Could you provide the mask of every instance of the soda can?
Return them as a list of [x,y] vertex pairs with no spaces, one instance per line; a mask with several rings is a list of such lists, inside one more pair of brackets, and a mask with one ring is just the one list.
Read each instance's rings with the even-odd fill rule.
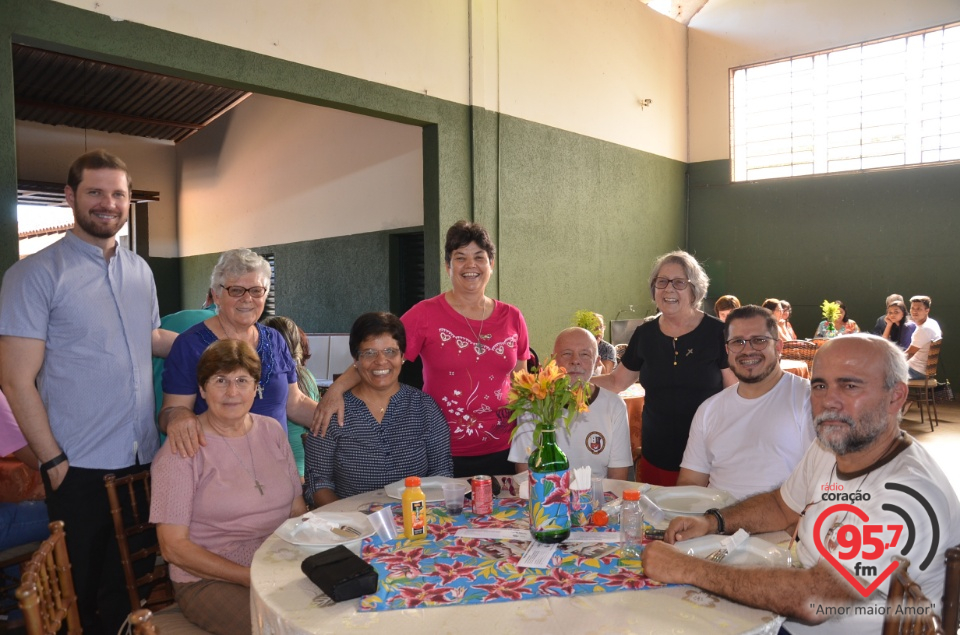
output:
[[478,475],[472,478],[472,504],[473,512],[478,515],[483,515],[490,514],[493,508],[492,501],[492,481],[490,476],[484,475]]

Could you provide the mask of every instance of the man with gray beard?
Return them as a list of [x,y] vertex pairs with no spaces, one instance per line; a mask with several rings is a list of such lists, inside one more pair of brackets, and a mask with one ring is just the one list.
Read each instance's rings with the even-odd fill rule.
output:
[[[888,577],[898,564],[894,556],[909,557],[909,574],[928,598],[939,599],[943,592],[945,550],[960,542],[960,503],[947,478],[931,456],[916,441],[899,429],[899,411],[907,395],[907,367],[905,355],[895,344],[873,335],[857,334],[831,340],[822,346],[815,359],[811,384],[811,402],[817,438],[793,473],[779,489],[757,495],[722,510],[709,510],[704,516],[676,518],[668,527],[664,543],[649,543],[643,555],[644,574],[663,582],[692,584],[739,602],[787,616],[784,628],[789,633],[848,633],[879,632],[886,609]],[[731,534],[742,528],[752,534],[793,529],[801,568],[735,567],[686,555],[671,543],[712,533]],[[939,601],[930,610],[939,611]]]

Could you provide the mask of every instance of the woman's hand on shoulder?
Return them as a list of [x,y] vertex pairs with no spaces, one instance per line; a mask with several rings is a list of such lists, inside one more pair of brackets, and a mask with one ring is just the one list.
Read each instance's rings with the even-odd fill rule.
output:
[[312,434],[315,436],[325,437],[329,426],[335,414],[340,426],[343,426],[345,419],[345,408],[343,394],[336,390],[328,389],[327,391],[318,403],[310,429]]
[[166,443],[171,445],[172,452],[178,456],[190,458],[197,454],[201,447],[206,445],[205,436],[196,415],[191,411],[185,408],[179,407],[172,412],[168,413],[169,420],[166,429],[167,439]]

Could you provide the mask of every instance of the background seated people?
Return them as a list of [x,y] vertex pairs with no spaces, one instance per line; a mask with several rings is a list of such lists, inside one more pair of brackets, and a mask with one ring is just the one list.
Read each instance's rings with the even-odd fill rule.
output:
[[[557,442],[568,458],[571,468],[589,465],[593,476],[622,480],[627,478],[632,459],[627,411],[624,402],[618,395],[598,386],[589,386],[597,356],[597,341],[593,334],[583,328],[571,327],[561,332],[555,340],[554,355],[558,365],[567,372],[573,382],[582,382],[592,389],[588,412],[578,414],[571,424],[569,431],[562,425],[558,425],[556,434]],[[526,462],[533,447],[534,422],[523,417],[511,445],[509,460],[515,463],[518,473],[528,469]]]
[[694,416],[677,484],[707,486],[728,492],[739,500],[760,492],[766,492],[782,484],[800,461],[815,436],[811,414],[809,381],[782,370],[778,363],[784,342],[777,339],[777,323],[771,312],[755,305],[748,305],[731,311],[726,322],[728,362],[739,383],[729,387],[705,401]]
[[798,338],[795,331],[790,322],[790,318],[792,314],[792,306],[787,300],[781,300],[780,302],[782,315],[781,319],[782,331],[788,337],[787,340],[797,340]]
[[917,325],[910,320],[906,306],[902,301],[895,300],[888,304],[887,312],[884,318],[884,327],[882,332],[877,335],[896,343],[904,352],[908,349]]
[[762,307],[770,311],[773,315],[777,323],[778,333],[778,340],[785,341],[796,338],[791,338],[785,328],[783,317],[783,313],[781,301],[779,299],[769,298],[763,302]]
[[311,427],[317,403],[299,390],[295,363],[281,333],[258,322],[263,311],[270,283],[270,265],[263,257],[248,249],[233,249],[222,254],[211,275],[211,287],[219,312],[190,328],[177,337],[166,361],[163,377],[163,403],[159,417],[159,424],[177,454],[190,457],[207,442],[197,416],[206,411],[207,405],[197,388],[197,363],[204,350],[215,341],[231,339],[247,342],[256,351],[263,368],[251,412],[279,420],[286,434],[288,418],[305,427]]
[[724,342],[723,323],[700,310],[709,285],[709,277],[694,257],[682,250],[660,256],[654,264],[648,283],[651,295],[661,313],[637,327],[619,364],[612,374],[593,378],[592,383],[615,392],[624,390],[639,379],[645,390],[645,400],[642,417],[641,441],[643,451],[636,477],[638,481],[663,486],[675,485],[693,416],[701,403],[737,380],[729,370]]
[[305,442],[305,477],[308,498],[317,506],[379,488],[408,476],[453,476],[449,427],[434,399],[419,390],[398,382],[406,343],[404,326],[400,319],[390,313],[372,312],[359,316],[350,330],[349,347],[360,382],[344,394],[345,424],[341,425],[336,414],[323,436],[308,436]]
[[938,322],[929,316],[932,301],[930,297],[919,295],[910,298],[910,312],[912,321],[917,325],[911,339],[910,345],[906,351],[908,361],[910,379],[923,379],[926,375],[926,366],[931,342],[942,337],[942,332]]
[[[838,611],[865,601],[861,592],[834,568],[840,565],[865,588],[879,578],[903,548],[881,544],[893,531],[874,537],[885,549],[866,562],[873,570],[864,570],[864,558],[844,559],[841,554],[850,554],[850,543],[841,545],[845,525],[857,529],[865,522],[881,527],[904,526],[904,514],[915,520],[910,538],[922,549],[910,553],[909,575],[934,602],[943,595],[946,549],[960,542],[960,503],[947,477],[930,454],[917,442],[899,429],[900,410],[908,393],[905,354],[892,343],[873,335],[853,335],[825,342],[814,359],[811,399],[817,438],[786,482],[778,489],[752,497],[733,506],[705,514],[674,519],[667,528],[664,541],[647,544],[643,556],[643,573],[655,580],[670,583],[687,583],[747,605],[788,616],[783,628],[788,633],[880,633],[887,582],[881,583],[859,610]],[[671,543],[713,533],[790,531],[796,526],[796,551],[802,568],[738,566],[716,563],[684,554]],[[858,501],[846,502],[864,515],[838,508],[837,492],[862,494]],[[817,543],[830,553],[833,561],[821,556]],[[906,494],[905,486],[917,495]]]
[[[878,318],[874,327],[871,332],[876,335],[882,336],[884,330],[886,325],[886,312]],[[904,298],[899,294],[894,293],[887,296],[885,302],[885,306],[888,307],[895,301],[899,301],[904,304]]]
[[742,306],[739,300],[736,296],[730,295],[723,295],[715,301],[714,309],[714,313],[721,322],[725,322],[727,315],[733,310]]
[[248,342],[227,339],[214,342],[200,357],[197,372],[200,393],[209,406],[198,418],[207,442],[202,452],[186,458],[177,457],[168,441],[158,453],[152,467],[152,495],[150,521],[157,524],[157,535],[163,556],[168,562],[178,604],[188,620],[210,632],[226,635],[251,632],[250,593],[250,566],[255,551],[284,520],[307,512],[291,450],[281,424],[273,418],[251,413],[262,371],[260,360]]
[[[297,377],[297,384],[302,394],[315,401],[319,400],[320,394],[316,379],[312,373],[304,364],[310,356],[309,343],[304,331],[291,319],[283,316],[273,316],[263,319],[263,324],[278,331],[282,336],[288,347],[295,365]],[[303,478],[304,470],[304,459],[303,434],[310,430],[289,419],[287,419],[287,430],[288,438],[299,473]]]
[[[856,322],[848,317],[847,314],[845,303],[840,300],[834,302],[840,306],[840,312],[833,325],[837,333],[841,335],[851,334],[861,332]],[[826,320],[822,320],[819,324],[814,337],[816,339],[822,339],[827,337],[828,333],[828,324]]]

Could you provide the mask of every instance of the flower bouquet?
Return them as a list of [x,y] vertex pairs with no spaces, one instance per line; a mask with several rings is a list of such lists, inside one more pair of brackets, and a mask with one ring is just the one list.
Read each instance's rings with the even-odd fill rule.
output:
[[827,337],[830,338],[835,337],[837,334],[835,323],[840,317],[841,309],[839,303],[825,300],[821,305],[822,315],[826,323]]
[[577,414],[588,410],[587,401],[590,388],[579,382],[573,383],[567,373],[557,365],[555,360],[551,359],[535,373],[520,370],[514,373],[513,382],[506,407],[512,411],[509,421],[514,422],[523,414],[533,418],[535,426],[533,440],[535,448],[531,452],[528,460],[530,497],[528,505],[531,535],[538,541],[548,543],[562,542],[570,534],[570,482],[569,461],[556,442],[556,422],[561,419],[568,430]]

